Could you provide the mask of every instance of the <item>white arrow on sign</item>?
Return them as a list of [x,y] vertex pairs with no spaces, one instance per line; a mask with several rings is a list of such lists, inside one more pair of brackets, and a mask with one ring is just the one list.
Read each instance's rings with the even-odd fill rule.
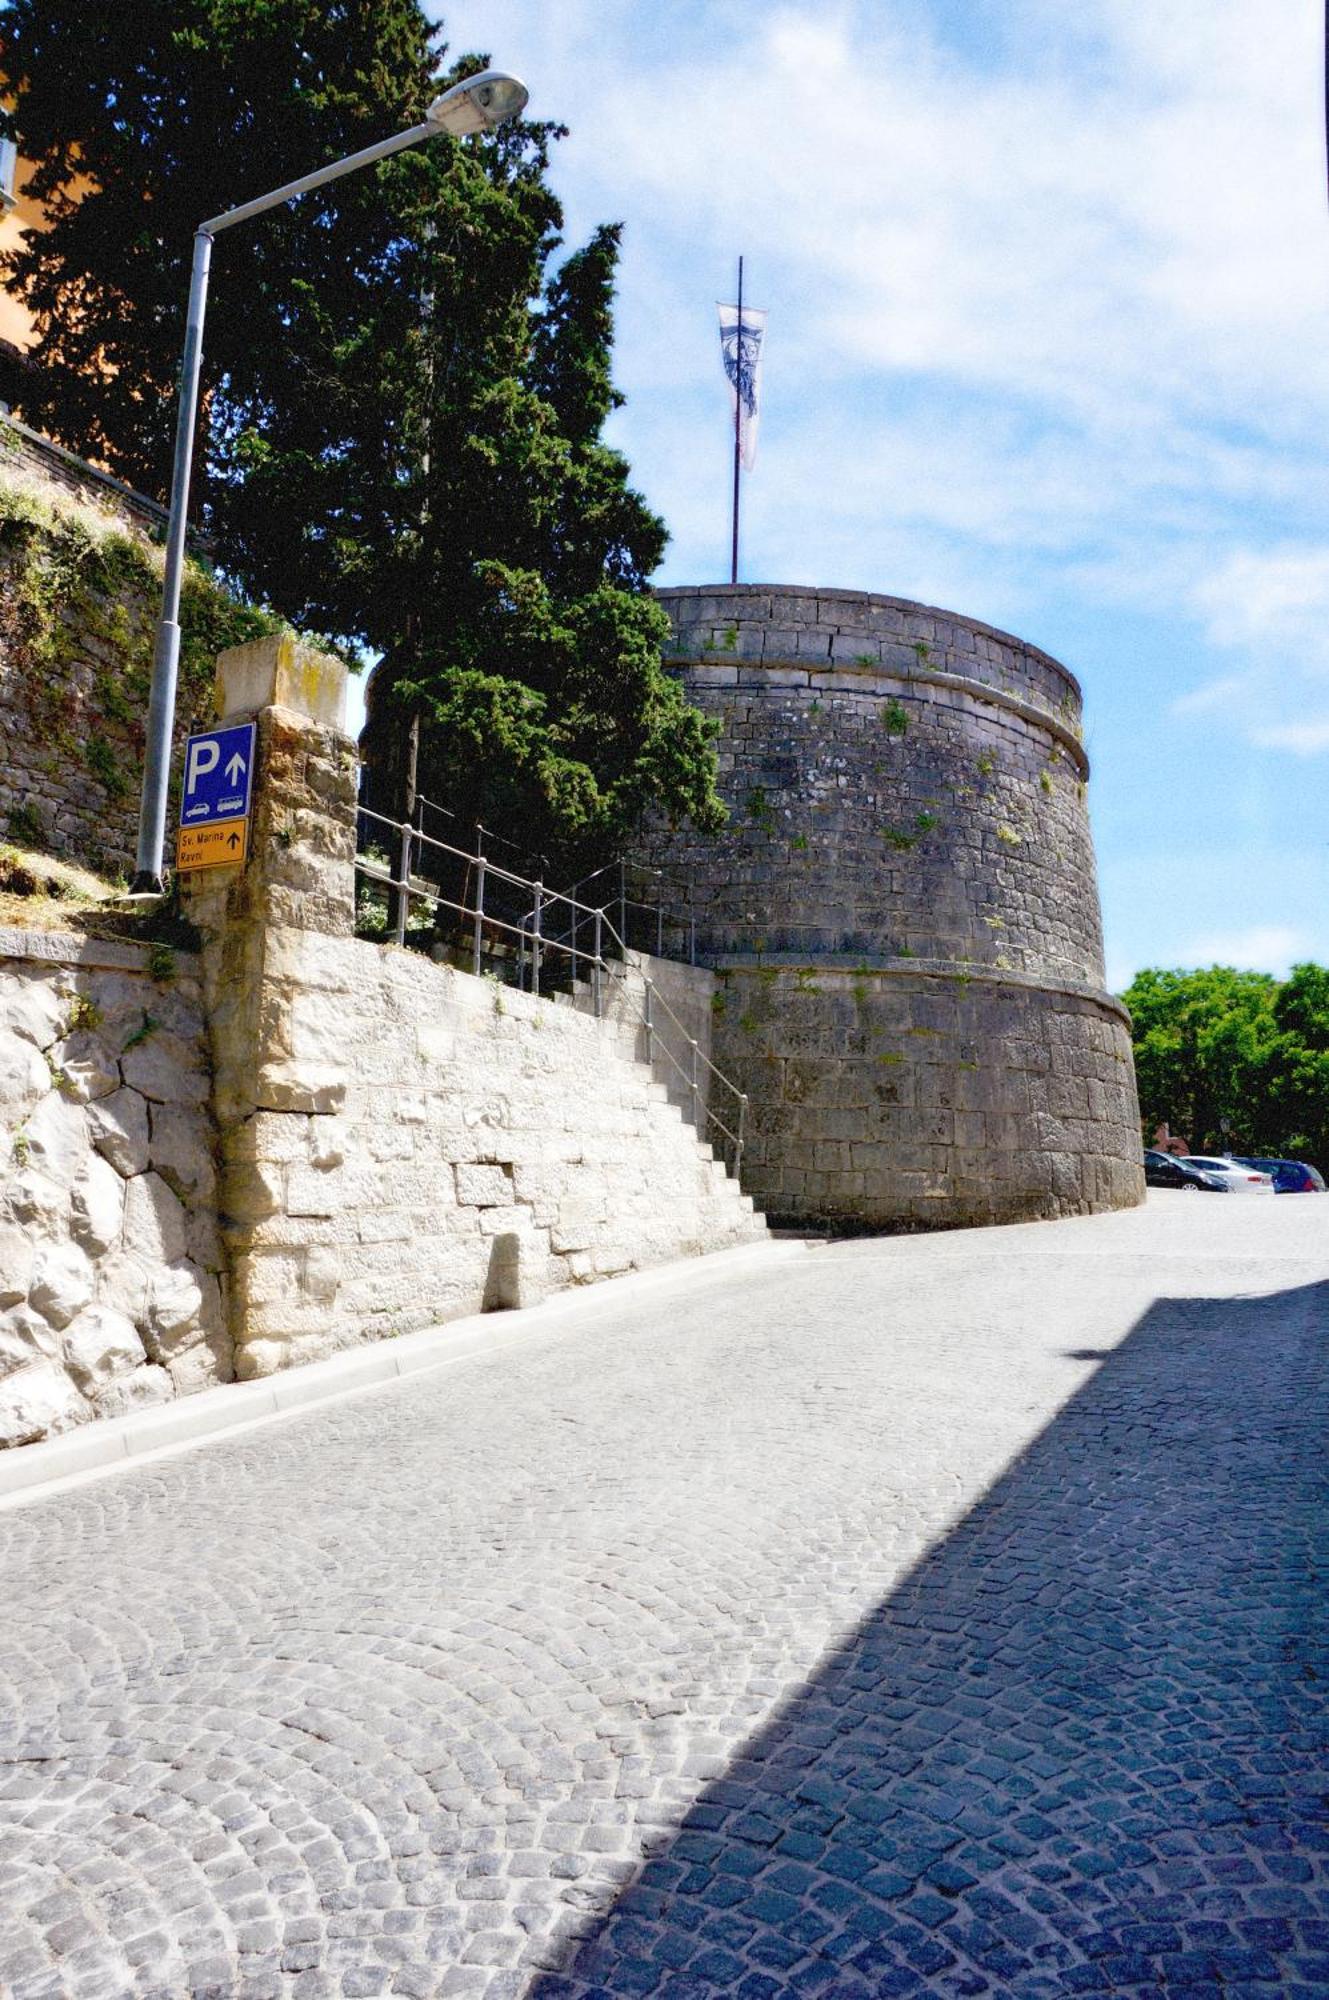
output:
[[233,756],[226,766],[226,774],[232,786],[236,785],[247,767],[244,758],[237,752]]

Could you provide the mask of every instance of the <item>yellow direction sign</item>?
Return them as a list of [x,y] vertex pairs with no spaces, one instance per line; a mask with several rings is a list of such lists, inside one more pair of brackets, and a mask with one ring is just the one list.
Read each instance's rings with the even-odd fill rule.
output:
[[248,818],[238,818],[192,827],[181,827],[178,832],[176,862],[177,869],[181,871],[224,865],[238,865],[245,861],[247,853]]

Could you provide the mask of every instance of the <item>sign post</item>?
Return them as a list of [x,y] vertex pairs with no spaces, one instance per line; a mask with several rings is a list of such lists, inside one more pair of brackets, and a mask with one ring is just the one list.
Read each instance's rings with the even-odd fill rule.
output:
[[176,860],[178,871],[244,863],[247,855],[254,759],[255,725],[251,722],[192,735],[187,739]]

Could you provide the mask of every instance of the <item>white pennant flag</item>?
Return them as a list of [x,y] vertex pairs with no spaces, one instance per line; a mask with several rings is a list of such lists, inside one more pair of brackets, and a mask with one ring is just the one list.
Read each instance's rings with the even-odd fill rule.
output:
[[741,458],[744,469],[751,470],[755,459],[761,402],[761,370],[766,312],[743,306],[740,341],[738,305],[718,304],[723,365],[729,382],[731,413],[737,411]]

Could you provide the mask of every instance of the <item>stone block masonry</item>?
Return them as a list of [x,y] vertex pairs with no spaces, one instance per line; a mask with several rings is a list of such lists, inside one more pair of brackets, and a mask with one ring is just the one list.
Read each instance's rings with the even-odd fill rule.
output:
[[212,1036],[221,1145],[223,1226],[230,1259],[237,1375],[258,1376],[347,1346],[481,1309],[529,1302],[552,1289],[747,1240],[763,1230],[748,1201],[621,1042],[621,1026],[353,936],[355,748],[338,727],[341,669],[283,638],[236,650],[220,662],[218,713],[226,720],[258,716],[258,791],[249,865],[187,877],[187,908],[204,935],[202,962]]
[[689,696],[718,723],[721,786],[732,817],[719,837],[663,829],[646,841],[643,859],[666,872],[679,918],[695,925],[699,956],[722,980],[713,1032],[715,1061],[749,1092],[752,1124],[743,1181],[773,1219],[851,1228],[980,1222],[1072,1213],[1142,1200],[1139,1131],[1128,1017],[1103,988],[1102,942],[1076,680],[1050,656],[984,624],[903,600],[841,591],[733,586],[659,592],[674,627],[670,656]]
[[[283,635],[222,655],[216,707],[221,719],[257,716],[258,764],[249,864],[186,876],[182,898],[203,939],[198,957],[48,934],[0,933],[0,1446],[17,1445],[223,1380],[258,1377],[351,1346],[481,1310],[525,1305],[552,1290],[759,1238],[765,1224],[635,1051],[624,993],[603,1020],[353,936],[356,754],[340,727],[345,669]],[[696,1032],[708,1013],[710,975],[681,973],[670,990]]]
[[17,1445],[231,1378],[222,1248],[216,1218],[215,1136],[209,1108],[211,1084],[198,966],[187,958],[132,945],[0,930],[0,1446]]
[[[153,540],[163,517],[151,502],[7,418],[0,417],[0,838],[91,865],[106,876],[132,869],[161,558]],[[181,613],[182,651],[176,716],[177,744],[196,714],[206,716],[216,648],[275,626],[275,618],[234,602],[216,580],[191,563],[187,567]]]

